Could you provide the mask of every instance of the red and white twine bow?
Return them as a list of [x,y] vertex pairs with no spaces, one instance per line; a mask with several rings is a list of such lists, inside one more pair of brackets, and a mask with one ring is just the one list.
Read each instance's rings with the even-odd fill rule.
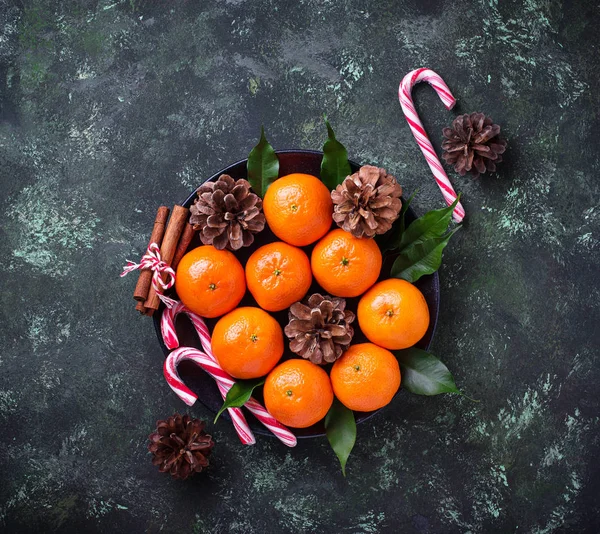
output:
[[[157,294],[162,295],[162,293],[172,287],[175,283],[175,272],[166,262],[162,260],[160,253],[160,248],[157,243],[151,243],[147,250],[146,254],[142,257],[141,262],[137,264],[127,259],[127,264],[120,276],[123,277],[129,273],[136,270],[143,270],[147,269],[153,271],[152,281],[152,285]],[[162,276],[164,273],[167,277],[165,282]]]

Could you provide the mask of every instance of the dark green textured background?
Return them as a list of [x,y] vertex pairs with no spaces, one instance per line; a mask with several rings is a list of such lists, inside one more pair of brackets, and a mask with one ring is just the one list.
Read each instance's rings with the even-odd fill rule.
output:
[[[0,527],[1,531],[262,533],[267,532],[545,533],[599,531],[599,340],[600,179],[598,1],[407,0],[134,2],[0,1],[0,342]],[[438,148],[441,129],[459,112],[484,111],[500,123],[510,145],[499,174],[474,181],[449,173],[458,191],[463,191],[467,222],[448,247],[441,272],[442,310],[433,349],[453,371],[459,385],[480,404],[454,396],[426,398],[402,394],[381,415],[363,425],[344,480],[325,440],[302,441],[294,451],[264,437],[253,447],[241,446],[227,421],[209,427],[217,442],[210,472],[184,484],[156,472],[146,451],[146,439],[156,420],[186,408],[163,382],[160,351],[150,320],[134,313],[131,295],[135,277],[118,278],[123,263],[143,252],[157,205],[181,202],[202,178],[247,155],[263,125],[276,148],[319,148],[326,137],[321,115],[325,110],[354,160],[381,165],[397,176],[408,194],[419,188],[414,205],[419,214],[444,204],[402,115],[395,92],[403,74],[421,65],[439,71],[460,101],[455,111],[447,112],[430,87],[418,86],[416,103]],[[211,418],[199,405],[190,413]]]

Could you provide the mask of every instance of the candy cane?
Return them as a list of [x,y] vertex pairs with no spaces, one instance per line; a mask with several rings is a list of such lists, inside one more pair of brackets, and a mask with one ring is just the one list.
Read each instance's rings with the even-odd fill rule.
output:
[[[211,364],[194,360],[205,369],[216,381],[222,395],[227,393],[235,382],[220,366],[212,351],[210,334],[207,326],[201,317],[187,309],[181,302],[171,301],[161,316],[161,330],[166,346],[171,349],[178,347],[179,343],[175,328],[175,318],[180,313],[185,313],[190,319],[199,337],[205,356],[209,358]],[[250,398],[245,405],[252,414],[285,445],[292,447],[297,444],[297,440],[293,433],[278,421],[254,398]]]
[[[427,68],[421,68],[410,72],[405,76],[399,86],[399,101],[410,128],[430,168],[447,204],[450,205],[456,200],[457,196],[450,181],[439,160],[415,109],[411,94],[413,86],[422,81],[429,83],[435,90],[447,109],[452,109],[456,102],[448,87],[439,75]],[[465,215],[464,209],[459,201],[454,210],[453,217],[456,222],[461,222]]]
[[[186,359],[193,361],[201,367],[215,379],[223,399],[235,382],[215,361],[206,354],[196,348],[182,347],[173,351],[167,358],[165,362],[165,376],[170,386],[184,402],[191,396],[198,398],[183,383],[176,373],[176,366],[179,361]],[[272,416],[252,397],[245,405],[255,416],[264,425],[279,439],[287,446],[292,447],[296,445],[297,441],[295,436]],[[232,420],[236,421],[232,415]]]
[[244,406],[270,431],[284,444],[289,447],[295,447],[297,443],[297,438],[293,433],[278,421],[257,401],[251,397]]
[[172,301],[172,303],[165,308],[161,317],[161,331],[164,343],[168,349],[173,349],[179,347],[179,342],[175,327],[175,319],[178,314],[185,311],[185,307],[180,301]]
[[[163,370],[167,382],[173,391],[188,405],[193,405],[198,398],[182,381],[177,371],[177,366],[181,361],[188,360],[193,361],[201,366],[206,370],[211,367],[212,361],[203,353],[196,349],[184,347],[175,350],[165,359]],[[229,408],[228,410],[237,433],[243,444],[251,445],[255,443],[255,439],[253,434],[240,409],[238,408]],[[222,397],[225,398],[227,391],[220,388]],[[207,371],[212,375],[212,371]]]

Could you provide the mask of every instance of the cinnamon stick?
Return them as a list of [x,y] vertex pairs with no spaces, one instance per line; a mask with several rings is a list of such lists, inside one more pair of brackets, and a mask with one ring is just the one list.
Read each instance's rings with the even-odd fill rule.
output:
[[[165,226],[170,212],[169,208],[165,206],[162,206],[158,208],[148,247],[154,242],[160,246],[162,241],[165,230]],[[133,295],[134,299],[142,303],[147,299],[151,284],[153,272],[149,269],[141,270]],[[136,309],[140,310],[136,305]]]
[[188,223],[186,223],[178,245],[176,250],[174,256],[171,266],[175,271],[179,263],[182,258],[186,253],[189,246],[194,235],[195,231],[192,225]]
[[146,309],[144,305],[144,302],[140,301],[138,301],[136,305],[136,310],[140,312],[140,314],[144,314],[146,313]]
[[[173,209],[165,231],[160,251],[161,259],[170,266],[183,231],[184,226],[188,218],[189,210],[176,204]],[[146,300],[143,305],[147,308],[147,314],[150,315],[159,308],[160,300],[154,288],[151,286]],[[167,277],[163,274],[163,280]]]

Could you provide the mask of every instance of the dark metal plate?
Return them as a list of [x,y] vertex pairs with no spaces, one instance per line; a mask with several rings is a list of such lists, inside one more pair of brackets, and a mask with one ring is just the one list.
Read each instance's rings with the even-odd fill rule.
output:
[[[197,393],[199,399],[209,410],[216,413],[222,404],[222,399],[214,382],[206,373],[190,362],[183,362],[179,367],[179,374],[188,387]],[[277,151],[280,163],[280,177],[295,172],[300,172],[319,176],[322,152],[305,150]],[[427,332],[417,346],[426,350],[431,344],[437,322],[440,298],[438,273],[424,277],[415,284],[423,293],[429,308],[431,321]],[[199,341],[191,324],[185,316],[181,315],[177,319],[176,327],[181,346],[191,346],[201,348]],[[257,237],[253,245],[237,252],[236,255],[244,265],[251,254],[262,245],[278,240],[267,227]],[[231,175],[235,179],[246,178],[246,160],[242,160],[223,169],[208,179],[215,180],[223,173]],[[324,426],[321,422],[311,427],[303,429],[292,429],[299,438],[320,436],[324,435]],[[162,340],[160,325],[162,306],[154,316],[154,323],[158,339],[165,357],[169,352]],[[252,430],[259,434],[271,435],[250,413],[246,411],[247,418]],[[392,255],[385,255],[380,280],[388,278],[393,260]],[[353,325],[355,329],[354,343],[367,342],[356,321]],[[374,412],[356,413],[357,423],[361,423],[386,408]],[[279,322],[283,328],[287,323],[287,311],[271,313]],[[258,306],[248,291],[239,306]],[[349,308],[355,312],[359,298],[347,299]],[[189,207],[196,196],[194,190],[182,205]],[[409,208],[406,215],[407,223],[415,219],[415,213]],[[190,250],[201,245],[197,234],[190,245]],[[314,282],[309,292],[317,292],[326,293]],[[283,358],[297,357],[286,348]],[[211,331],[217,320],[206,320]],[[351,162],[353,173],[360,168],[358,164]],[[310,257],[312,246],[303,248]],[[256,396],[260,401],[260,392]]]

